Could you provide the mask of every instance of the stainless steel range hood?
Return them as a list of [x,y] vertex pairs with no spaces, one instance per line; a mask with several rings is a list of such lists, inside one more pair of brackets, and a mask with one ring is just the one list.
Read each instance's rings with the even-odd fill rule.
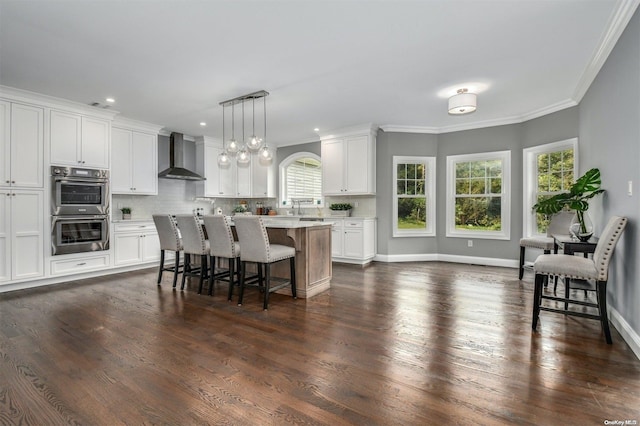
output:
[[158,174],[159,178],[184,180],[199,181],[205,180],[207,179],[185,168],[184,164],[184,139],[183,134],[173,132],[170,136],[170,150],[169,167]]

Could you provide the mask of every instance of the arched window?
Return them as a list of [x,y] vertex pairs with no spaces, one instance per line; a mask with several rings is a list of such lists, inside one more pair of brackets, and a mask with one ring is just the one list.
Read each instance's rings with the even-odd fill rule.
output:
[[281,206],[292,206],[293,201],[297,204],[300,199],[302,207],[318,206],[322,205],[322,170],[320,157],[310,152],[299,152],[291,155],[281,162],[279,167],[280,173],[280,190]]

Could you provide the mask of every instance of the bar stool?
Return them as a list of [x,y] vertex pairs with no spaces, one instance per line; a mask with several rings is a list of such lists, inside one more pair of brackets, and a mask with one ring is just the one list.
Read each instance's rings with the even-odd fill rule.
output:
[[[178,275],[181,271],[180,266],[180,253],[183,249],[182,241],[175,221],[171,215],[167,214],[163,214],[161,215],[152,215],[159,237],[161,252],[159,270],[157,283],[160,285],[162,278],[163,271],[170,271],[174,272],[173,283],[173,288],[176,287]],[[175,266],[164,267],[165,255],[165,250],[169,250],[175,252]]]
[[[213,285],[213,280],[222,278],[228,276],[229,285],[228,294],[228,301],[232,300],[233,288],[235,284],[234,277],[240,269],[240,255],[241,251],[239,243],[235,241],[229,221],[227,217],[219,215],[207,215],[203,217],[204,226],[210,242],[210,265],[211,272],[209,275],[209,295],[212,295]],[[215,257],[224,258],[228,260],[229,267],[228,271],[215,274]]]
[[[202,294],[204,279],[209,277],[208,259],[210,251],[209,242],[205,237],[204,231],[200,223],[199,218],[192,214],[176,215],[177,225],[182,237],[184,256],[184,264],[181,290],[184,290],[185,282],[187,276],[199,276],[199,283],[198,294]],[[191,262],[191,255],[195,255],[200,256],[200,267],[194,267]]]
[[[295,248],[278,244],[270,244],[267,232],[261,217],[257,216],[235,216],[234,220],[236,231],[242,250],[240,256],[241,262],[240,285],[240,291],[238,305],[242,305],[244,289],[248,284],[245,279],[246,267],[246,262],[254,262],[258,264],[258,270],[264,267],[265,271],[264,280],[264,294],[263,309],[267,311],[268,307],[269,294],[282,288],[290,285],[293,298],[297,298],[296,292],[295,271]],[[290,272],[291,278],[289,282],[286,282],[271,288],[271,274],[270,267],[272,263],[281,261],[290,259]]]

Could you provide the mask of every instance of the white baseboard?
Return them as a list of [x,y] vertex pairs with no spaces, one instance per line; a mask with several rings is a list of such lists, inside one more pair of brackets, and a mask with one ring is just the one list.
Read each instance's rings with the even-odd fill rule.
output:
[[491,258],[453,255],[441,254],[415,254],[393,255],[383,255],[377,254],[373,261],[386,262],[409,262],[432,261],[438,261],[468,264],[474,264],[486,266],[491,266],[517,268],[518,266],[518,261],[510,259]]
[[634,353],[639,360],[640,358],[640,337],[631,327],[620,314],[617,310],[614,309],[607,305],[609,316],[611,323],[618,331]]

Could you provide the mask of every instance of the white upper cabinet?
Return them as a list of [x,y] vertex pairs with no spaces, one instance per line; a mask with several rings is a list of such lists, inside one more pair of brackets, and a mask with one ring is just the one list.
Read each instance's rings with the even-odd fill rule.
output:
[[372,127],[346,131],[342,134],[335,134],[321,139],[321,147],[323,190],[323,195],[374,195],[376,191],[375,180],[375,172],[376,152],[375,148],[376,138],[376,130]]
[[274,160],[268,163],[264,162],[261,162],[259,156],[255,155],[252,159],[251,165],[252,169],[252,197],[257,198],[273,198],[277,197],[276,184],[276,165]]
[[0,153],[2,157],[0,161],[0,186],[5,186],[31,188],[44,188],[44,112],[43,108],[36,107],[15,103],[0,101]]
[[117,127],[115,123],[112,129],[112,145],[111,150],[113,158],[111,172],[112,193],[118,194],[157,195],[158,164],[157,157],[157,133],[144,132]]
[[78,114],[52,110],[50,114],[50,162],[54,164],[82,166],[86,167],[109,168],[109,158],[110,134],[111,126],[109,121],[97,118],[83,116]]

